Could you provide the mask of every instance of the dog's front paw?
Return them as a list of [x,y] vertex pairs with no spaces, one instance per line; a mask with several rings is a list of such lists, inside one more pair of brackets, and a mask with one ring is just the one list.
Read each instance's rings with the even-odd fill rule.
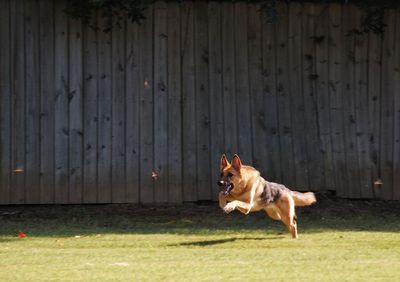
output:
[[253,205],[250,205],[250,206],[246,212],[245,213],[246,215],[250,213],[253,207]]
[[226,205],[223,209],[225,213],[229,213],[233,211],[235,208],[235,206],[231,203],[230,203]]

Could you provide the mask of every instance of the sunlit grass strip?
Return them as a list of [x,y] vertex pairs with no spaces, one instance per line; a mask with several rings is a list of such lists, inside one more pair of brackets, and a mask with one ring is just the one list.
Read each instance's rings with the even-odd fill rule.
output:
[[[0,220],[0,281],[72,281],[105,281],[109,280],[126,281],[266,281],[369,281],[373,280],[396,281],[400,274],[400,219],[393,214],[380,215],[368,214],[355,215],[345,218],[314,213],[299,215],[300,237],[297,241],[290,238],[283,226],[260,213],[248,216],[239,214],[225,215],[215,208],[195,209],[190,213],[174,215],[158,211],[145,214],[113,213],[103,214],[101,207],[96,209],[79,208],[75,209],[53,209],[53,213],[45,212],[24,213],[17,217],[5,217]],[[18,230],[23,230],[27,238],[18,238]]]

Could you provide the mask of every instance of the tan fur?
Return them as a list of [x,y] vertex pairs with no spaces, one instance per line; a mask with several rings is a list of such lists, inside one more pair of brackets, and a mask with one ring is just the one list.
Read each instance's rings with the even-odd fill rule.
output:
[[300,206],[298,207],[304,206],[308,206],[316,202],[316,198],[314,194],[315,193],[309,192],[305,193],[301,193],[296,191],[292,191],[292,196],[294,200],[295,204],[295,206]]
[[261,173],[251,166],[242,165],[239,156],[235,155],[230,164],[223,154],[220,164],[220,171],[224,176],[231,172],[230,182],[235,186],[227,196],[222,191],[219,195],[219,204],[221,208],[228,213],[236,209],[245,214],[256,211],[263,210],[273,219],[282,221],[285,225],[293,238],[298,238],[297,225],[295,211],[295,206],[307,206],[317,201],[313,192],[304,193],[288,190],[282,190],[281,196],[272,203],[266,204],[261,197],[264,187],[267,181],[259,175]]

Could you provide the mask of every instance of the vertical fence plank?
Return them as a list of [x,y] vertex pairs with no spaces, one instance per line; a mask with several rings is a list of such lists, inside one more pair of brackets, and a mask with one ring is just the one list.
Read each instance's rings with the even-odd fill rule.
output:
[[64,8],[65,3],[55,1],[55,52],[54,56],[55,68],[55,104],[54,108],[55,130],[55,141],[54,145],[55,155],[55,203],[69,203],[69,198],[68,188],[69,186],[69,102],[69,87],[68,83],[69,79],[68,66],[68,19],[64,12],[65,6]]
[[235,153],[237,153],[238,145],[236,106],[237,104],[234,85],[235,85],[235,67],[234,60],[235,52],[234,45],[235,47],[234,36],[234,13],[233,6],[231,3],[223,2],[221,3],[222,15],[222,66],[223,74],[222,72],[223,82],[223,102],[224,118],[225,152],[229,159]]
[[343,190],[347,184],[345,181],[346,177],[346,173],[344,149],[343,117],[341,86],[341,80],[340,76],[341,72],[341,43],[341,13],[342,9],[340,4],[336,3],[329,5],[329,52],[328,57],[329,79],[328,84],[331,124],[332,156],[334,177],[336,194],[341,195]]
[[203,1],[197,1],[194,7],[195,11],[194,16],[194,26],[195,74],[195,98],[196,118],[195,129],[196,127],[197,167],[197,200],[209,200],[211,196],[211,187],[210,178],[211,174],[210,167],[210,124],[209,101],[208,61],[209,54],[208,45],[208,24],[207,17],[208,15],[207,2]]
[[[97,93],[97,84],[99,77],[97,71],[97,32],[93,28],[85,24],[83,32],[83,99],[83,145],[84,143],[83,152],[83,203],[97,203],[97,126],[98,122],[97,103],[98,98]],[[92,24],[95,26],[98,21],[94,18]]]
[[[372,182],[376,181],[381,177],[379,168],[380,166],[379,160],[380,138],[380,131],[381,117],[380,113],[381,95],[381,84],[382,62],[382,40],[378,35],[371,33],[368,36],[368,63],[367,67],[368,73],[368,91],[369,131],[369,138],[370,146],[369,150],[370,154],[371,174],[370,179]],[[381,198],[381,189],[377,187],[373,189],[373,198]]]
[[282,3],[278,6],[280,6],[281,19],[277,25],[277,41],[278,43],[276,57],[277,55],[277,82],[279,126],[281,163],[282,171],[282,181],[287,187],[295,187],[295,176],[296,174],[293,159],[294,159],[293,144],[292,135],[293,137],[293,129],[291,125],[291,111],[290,107],[291,103],[291,99],[289,89],[290,82],[288,76],[289,69],[288,68],[288,4]]
[[40,153],[41,157],[40,166],[40,187],[41,191],[40,196],[41,203],[54,203],[54,106],[53,102],[55,97],[54,92],[55,87],[54,82],[54,10],[53,1],[41,0],[40,3],[40,93],[41,97],[40,104]]
[[26,177],[26,203],[33,204],[41,203],[40,198],[40,182],[39,178],[40,172],[40,111],[37,110],[40,108],[40,97],[39,88],[40,84],[39,51],[39,6],[37,1],[25,1],[25,45],[26,73],[25,77],[26,89],[26,106],[25,110],[26,120],[26,165],[25,169]]
[[12,170],[11,179],[11,192],[10,203],[15,204],[23,204],[25,200],[25,125],[25,111],[23,110],[25,106],[25,56],[23,56],[25,50],[24,25],[24,1],[11,1],[10,22],[10,27],[11,31],[10,38],[11,50],[10,54],[11,62],[11,66],[10,70],[11,76],[11,83],[12,103],[11,116],[12,120],[11,129],[11,142],[12,146],[11,151],[12,156],[11,163]]
[[[262,30],[262,82],[264,102],[261,105],[260,113],[256,112],[257,116],[259,126],[265,131],[265,138],[264,142],[266,149],[266,164],[264,173],[267,179],[270,181],[280,182],[282,180],[280,150],[280,140],[278,119],[277,98],[277,87],[276,78],[277,74],[276,57],[277,44],[276,39],[276,23],[268,23],[263,21],[261,24]],[[255,148],[258,147],[254,145],[255,155],[257,155]]]
[[245,2],[238,2],[233,4],[234,6],[234,23],[233,27],[234,31],[234,54],[235,86],[236,104],[232,111],[236,110],[236,121],[238,145],[237,153],[239,154],[243,162],[251,165],[253,161],[252,150],[252,138],[251,107],[249,91],[248,39],[248,35],[247,28],[248,24],[247,5]]
[[394,99],[394,127],[393,160],[393,196],[392,200],[400,200],[400,93],[400,30],[400,9],[396,9],[396,27],[395,25],[396,32],[395,39],[394,60],[395,64],[394,69],[394,77],[393,81],[394,85],[393,93]]
[[154,169],[158,176],[154,182],[155,202],[159,203],[168,201],[168,147],[168,99],[167,70],[167,5],[165,1],[159,1],[154,4],[154,64],[153,68],[154,74],[154,156]]
[[268,141],[266,135],[267,131],[266,122],[266,113],[270,110],[265,104],[265,97],[267,94],[263,93],[262,85],[263,81],[262,72],[263,65],[262,52],[262,40],[261,25],[266,25],[267,23],[261,23],[261,14],[257,5],[249,4],[247,8],[247,13],[248,23],[247,27],[248,61],[248,78],[251,107],[251,125],[252,132],[251,137],[253,156],[252,165],[261,170],[262,173],[266,178],[269,167],[268,166],[271,160],[267,153],[268,147],[267,145]]
[[310,188],[313,191],[321,189],[325,185],[324,172],[322,164],[323,161],[321,153],[321,141],[319,137],[318,125],[317,106],[317,97],[315,85],[316,73],[316,68],[315,45],[314,40],[315,34],[316,8],[314,4],[308,3],[303,4],[302,25],[303,34],[302,39],[303,61],[303,68],[302,72],[303,76],[303,94],[304,102],[305,124],[306,145],[307,157],[307,166],[309,178],[308,180]]
[[114,22],[114,27],[111,32],[112,32],[112,96],[112,161],[111,165],[112,169],[112,203],[122,203],[126,201],[125,184],[125,91],[125,86],[124,82],[125,78],[125,58],[125,43],[124,39],[125,35],[125,18],[119,20],[119,22]]
[[183,162],[183,185],[184,201],[193,201],[197,200],[197,173],[196,138],[196,128],[192,125],[196,123],[195,94],[195,72],[194,49],[194,3],[191,1],[186,1],[182,3],[181,32],[181,42],[182,74],[182,122],[183,138],[182,142]]
[[153,90],[154,86],[152,69],[153,65],[153,7],[151,7],[145,12],[146,20],[143,21],[140,31],[140,86],[140,98],[141,102],[140,109],[140,116],[141,114],[140,124],[140,190],[141,203],[152,203],[154,200],[154,178],[152,178],[154,151],[154,142],[153,138],[154,134],[153,119],[153,110],[154,94]]
[[69,132],[70,136],[69,143],[69,167],[70,171],[69,180],[69,203],[82,203],[83,183],[83,120],[82,105],[83,101],[82,84],[82,79],[83,75],[82,71],[82,22],[75,20],[71,20],[69,24],[69,106]]
[[210,103],[209,107],[210,111],[210,140],[211,146],[210,150],[211,154],[210,161],[211,172],[212,200],[216,199],[219,191],[218,187],[216,183],[219,178],[219,163],[221,155],[224,151],[224,117],[222,89],[222,64],[221,19],[221,3],[214,1],[210,1],[208,9],[208,27],[209,61],[209,87]]
[[126,56],[127,60],[126,69],[126,89],[125,87],[126,101],[126,165],[125,163],[126,171],[126,201],[132,203],[139,203],[139,173],[140,169],[139,156],[140,152],[139,143],[139,123],[140,119],[139,98],[140,89],[143,85],[140,80],[139,67],[140,54],[139,51],[139,25],[128,20],[127,22],[126,43]]
[[10,74],[11,65],[10,53],[11,55],[10,44],[10,0],[0,0],[0,204],[6,204],[10,203],[10,177],[11,173],[10,169],[11,161],[10,157],[11,151],[11,138],[10,140],[11,132],[11,102],[12,98]]
[[298,3],[292,3],[289,7],[289,21],[288,34],[289,70],[288,74],[290,83],[288,96],[289,95],[291,102],[291,120],[293,136],[293,143],[294,157],[293,161],[295,165],[295,188],[301,190],[308,190],[308,179],[306,146],[306,142],[304,133],[305,129],[304,106],[304,102],[302,88],[302,63],[303,61],[301,40],[302,34],[302,27],[301,23],[302,19],[302,6]]
[[99,77],[98,84],[98,116],[99,120],[97,136],[98,140],[98,188],[97,203],[111,203],[111,157],[112,143],[111,139],[112,129],[111,124],[112,88],[112,64],[111,60],[112,56],[111,51],[111,33],[102,31],[107,21],[99,13],[97,17],[100,29],[98,33],[98,73]]
[[328,46],[329,19],[328,6],[322,4],[316,6],[316,21],[315,34],[313,39],[315,46],[315,57],[316,69],[315,78],[317,101],[318,106],[317,111],[319,137],[322,144],[322,156],[325,182],[323,189],[334,190],[333,166],[332,155],[331,132],[331,126],[330,124],[331,120],[330,113],[328,84],[329,80],[328,65]]
[[181,105],[181,46],[180,42],[181,36],[180,24],[181,20],[180,5],[177,3],[168,2],[167,7],[167,29],[168,33],[167,42],[168,60],[167,69],[168,81],[167,85],[168,101],[168,162],[168,199],[169,203],[181,203],[183,198],[182,183],[182,142],[181,138],[182,134],[182,121],[181,116],[182,112]]
[[395,25],[391,24],[395,21],[395,10],[387,10],[385,14],[385,19],[388,25],[385,31],[385,35],[383,43],[382,62],[382,89],[381,112],[380,156],[380,164],[382,183],[383,181],[382,190],[382,197],[385,199],[392,199],[393,195],[393,142],[394,138],[393,134],[394,100],[395,93],[393,79],[394,81],[395,52],[396,48],[395,43],[396,30]]
[[[360,183],[360,194],[355,197],[368,198],[372,198],[372,189],[371,170],[369,154],[369,140],[368,127],[369,123],[368,108],[368,79],[367,75],[368,57],[368,38],[367,34],[360,34],[355,37],[355,83],[354,81],[355,91],[353,94],[355,95],[356,121],[356,135],[358,156]],[[361,22],[362,18],[362,13],[358,8],[355,12],[356,22],[357,24]]]
[[343,116],[345,135],[345,145],[346,159],[347,177],[346,187],[344,193],[345,197],[357,197],[360,193],[359,172],[356,137],[356,126],[355,103],[354,90],[355,92],[354,77],[355,72],[354,68],[355,57],[354,34],[350,34],[355,27],[355,7],[351,5],[345,5],[342,15],[342,35],[341,39],[344,43],[342,57],[342,88],[341,90],[343,94]]

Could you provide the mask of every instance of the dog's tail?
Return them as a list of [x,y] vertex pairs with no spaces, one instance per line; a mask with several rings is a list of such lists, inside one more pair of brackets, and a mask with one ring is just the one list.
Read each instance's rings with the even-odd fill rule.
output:
[[296,191],[290,191],[292,192],[291,194],[294,200],[295,204],[295,206],[300,206],[298,207],[304,206],[308,206],[316,202],[316,198],[314,193],[310,192],[303,193]]

